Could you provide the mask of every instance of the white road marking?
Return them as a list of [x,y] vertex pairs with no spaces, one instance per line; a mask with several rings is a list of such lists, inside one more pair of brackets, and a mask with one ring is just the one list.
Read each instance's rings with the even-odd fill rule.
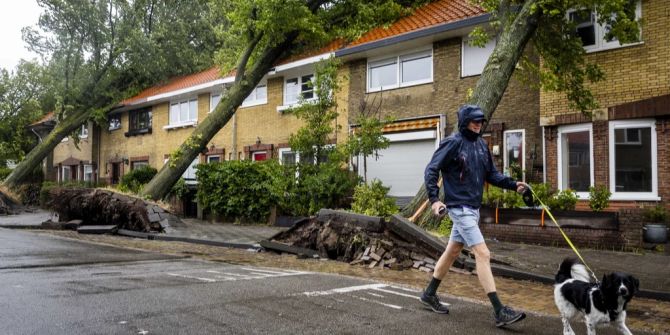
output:
[[336,294],[345,293],[378,288],[385,287],[388,285],[382,284],[367,284],[369,285],[349,286],[351,287],[338,288],[329,290],[321,291],[304,292],[301,294],[308,296],[322,296]]
[[[225,268],[226,271],[222,271],[210,269],[209,270],[201,269],[174,273],[176,272],[167,273],[168,275],[199,280],[207,282],[228,281],[242,280],[261,279],[276,277],[294,276],[297,275],[310,274],[307,272],[289,270],[283,271],[265,269],[247,268]],[[243,273],[234,273],[233,271],[238,272],[238,271]]]
[[171,273],[167,273],[168,275],[177,277],[181,277],[190,279],[194,279],[206,282],[216,282],[216,279],[198,277],[180,274]]
[[384,296],[379,294],[368,292],[366,293],[368,294],[376,297],[383,298],[384,298]]
[[374,300],[369,299],[362,297],[354,295],[351,295],[354,297],[359,299],[363,301],[376,303],[382,305],[386,307],[390,307],[391,308],[400,310],[402,307],[397,305],[389,304]]

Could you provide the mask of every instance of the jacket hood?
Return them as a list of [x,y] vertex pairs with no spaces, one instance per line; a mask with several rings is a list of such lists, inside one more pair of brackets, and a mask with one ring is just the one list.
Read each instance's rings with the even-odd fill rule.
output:
[[464,132],[467,128],[468,124],[473,120],[476,120],[480,119],[485,120],[485,114],[479,106],[473,105],[463,105],[458,112],[458,128],[460,132]]

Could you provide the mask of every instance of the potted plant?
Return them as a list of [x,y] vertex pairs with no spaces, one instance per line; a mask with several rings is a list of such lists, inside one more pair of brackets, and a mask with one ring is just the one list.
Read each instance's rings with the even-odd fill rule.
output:
[[649,243],[662,244],[667,243],[668,239],[667,235],[668,229],[665,224],[668,219],[668,213],[666,208],[661,205],[655,205],[657,206],[644,208],[643,217],[645,224],[643,227],[643,238],[645,242]]

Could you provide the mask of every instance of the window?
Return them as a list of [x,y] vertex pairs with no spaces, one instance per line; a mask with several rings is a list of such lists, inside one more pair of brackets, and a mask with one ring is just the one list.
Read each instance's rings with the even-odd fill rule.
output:
[[462,42],[462,72],[461,76],[464,77],[479,75],[482,73],[485,66],[496,45],[496,38],[492,39],[486,43],[484,47],[470,46],[468,40],[464,38]]
[[292,152],[290,148],[282,148],[278,150],[279,156],[279,161],[281,165],[295,165],[299,158],[297,153],[293,151]]
[[149,165],[148,161],[132,161],[131,166],[131,170],[134,170],[140,168],[140,167],[149,166]]
[[[314,99],[314,90],[312,82],[314,76],[312,73],[307,75],[299,76],[294,78],[290,78],[285,81],[284,105],[290,105],[299,102],[300,98],[301,97],[306,100]],[[264,92],[265,96],[267,95],[267,91]]]
[[211,155],[207,156],[207,163],[211,163],[220,162],[221,160],[221,156],[219,155]]
[[61,179],[62,182],[66,182],[72,179],[71,178],[72,171],[70,166],[62,166],[62,170]]
[[[575,34],[581,39],[583,47],[587,52],[617,48],[622,46],[616,38],[613,38],[608,40],[606,36],[609,32],[611,28],[609,25],[602,25],[597,22],[597,13],[594,11],[586,9],[568,11],[568,19],[575,24]],[[641,16],[641,1],[635,1],[635,15],[638,20]]]
[[560,190],[570,189],[576,191],[579,197],[583,199],[588,198],[589,187],[593,185],[593,164],[592,141],[592,128],[591,124],[568,126],[559,128],[558,145],[558,182]]
[[267,83],[260,83],[257,87],[256,86],[242,104],[242,107],[246,107],[264,104],[268,103],[267,102]]
[[79,133],[79,137],[80,139],[84,139],[88,138],[89,130],[88,131],[88,126],[87,124],[83,124],[80,129]]
[[[525,146],[525,130],[511,130],[504,132],[504,170],[508,172],[508,174],[516,178],[519,177],[512,173],[521,173],[522,180],[525,175],[523,170],[525,167],[525,154],[524,150]],[[518,171],[514,171],[514,169],[518,169]]]
[[91,165],[84,165],[83,168],[83,180],[87,182],[89,182],[93,181],[93,166]]
[[112,131],[113,130],[120,129],[121,127],[121,116],[120,114],[116,114],[114,115],[110,115],[108,118],[109,126],[108,130]]
[[612,194],[612,199],[619,200],[659,200],[657,186],[657,144],[655,124],[655,120],[633,120],[629,121],[610,121],[609,128],[610,190]]
[[221,94],[212,94],[210,98],[210,113],[214,110],[219,103],[221,99]]
[[192,124],[197,121],[197,98],[191,98],[193,99],[183,100],[184,101],[171,102],[170,106],[169,115],[169,125],[175,125]]
[[196,157],[189,166],[182,176],[187,184],[194,184],[197,182],[196,179],[196,172],[197,166],[199,163],[199,159],[200,158]]
[[367,87],[368,91],[377,91],[432,82],[433,72],[433,61],[432,50],[426,50],[424,51],[416,52],[368,62],[367,81]]
[[129,112],[129,134],[135,134],[150,133],[152,125],[152,114],[151,109],[147,108],[148,109],[135,110]]

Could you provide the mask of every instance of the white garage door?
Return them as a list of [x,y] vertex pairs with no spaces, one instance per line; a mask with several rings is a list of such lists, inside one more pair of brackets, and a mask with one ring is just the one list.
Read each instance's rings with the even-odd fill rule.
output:
[[[367,176],[369,181],[375,178],[381,180],[384,185],[391,188],[389,192],[389,196],[402,197],[413,197],[419,189],[423,183],[424,171],[435,150],[435,139],[422,139],[420,140],[391,142],[390,147],[380,152],[378,160],[368,157],[367,165],[368,169]],[[362,159],[360,159],[359,170],[362,177],[363,171]]]

